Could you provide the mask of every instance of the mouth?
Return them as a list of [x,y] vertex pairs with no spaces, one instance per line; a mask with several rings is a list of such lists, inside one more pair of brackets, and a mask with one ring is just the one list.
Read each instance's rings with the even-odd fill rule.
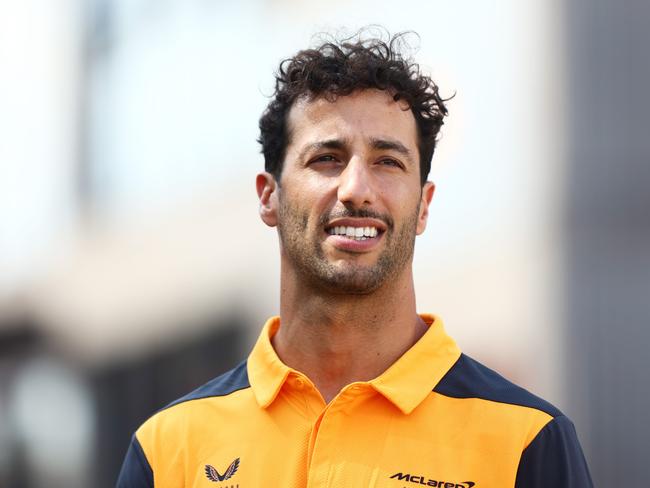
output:
[[371,226],[360,227],[350,226],[335,226],[325,230],[330,235],[342,236],[359,241],[375,238],[381,231],[377,227]]
[[386,225],[382,220],[371,218],[341,218],[330,221],[325,227],[325,231],[332,243],[337,249],[349,252],[365,252],[374,248],[378,243],[387,229]]

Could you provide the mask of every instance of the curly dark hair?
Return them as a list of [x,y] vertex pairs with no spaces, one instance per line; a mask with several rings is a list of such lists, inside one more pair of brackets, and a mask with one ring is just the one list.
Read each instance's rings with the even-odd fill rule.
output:
[[395,101],[402,100],[406,102],[414,116],[418,130],[418,144],[420,163],[420,174],[422,185],[427,179],[439,131],[448,112],[437,86],[429,76],[421,74],[419,66],[409,57],[404,57],[400,52],[401,47],[406,44],[405,39],[409,32],[389,36],[387,42],[379,38],[362,39],[362,34],[340,41],[328,41],[315,48],[299,51],[294,57],[283,60],[275,77],[275,93],[259,121],[260,133],[259,141],[265,160],[265,170],[273,175],[279,183],[289,137],[287,125],[288,114],[294,102],[304,96],[312,98],[324,96],[331,100],[339,96],[348,95],[357,90],[370,89],[389,90]]

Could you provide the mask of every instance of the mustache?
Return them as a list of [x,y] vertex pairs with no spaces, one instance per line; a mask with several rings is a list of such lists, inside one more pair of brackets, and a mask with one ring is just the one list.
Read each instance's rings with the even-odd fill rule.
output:
[[335,210],[327,214],[321,215],[319,219],[319,224],[323,226],[327,225],[331,220],[342,218],[370,218],[380,220],[385,223],[388,229],[393,229],[394,225],[393,219],[388,215],[377,212],[367,209],[362,209],[347,208]]

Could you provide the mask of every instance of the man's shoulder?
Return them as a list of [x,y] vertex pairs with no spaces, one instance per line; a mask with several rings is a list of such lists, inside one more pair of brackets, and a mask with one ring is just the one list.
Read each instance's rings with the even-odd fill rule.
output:
[[162,411],[180,404],[201,399],[215,397],[222,397],[230,395],[236,392],[250,387],[247,370],[247,361],[243,361],[232,369],[213,379],[184,396],[175,400],[163,408]]
[[[247,363],[244,361],[232,369],[216,377],[187,394],[173,401],[157,411],[147,420],[139,430],[140,432],[148,426],[156,425],[160,426],[161,422],[167,423],[176,421],[178,416],[184,417],[187,413],[197,411],[201,406],[201,400],[209,400],[213,399],[218,402],[221,398],[225,401],[234,397],[237,392],[250,388],[247,371]],[[214,407],[215,401],[210,403]]]
[[178,458],[179,452],[206,438],[215,438],[218,433],[227,431],[234,414],[240,415],[243,406],[248,405],[250,398],[246,393],[250,386],[248,379],[246,360],[231,370],[213,379],[186,395],[172,402],[149,417],[137,430],[133,437],[117,486],[153,486],[153,475],[154,471],[164,478],[183,480],[182,467],[167,461]]
[[562,416],[562,412],[550,403],[506,379],[498,373],[466,355],[462,353],[458,360],[436,386],[433,391],[442,395],[455,398],[475,398],[505,404],[530,408],[543,412],[553,418]]

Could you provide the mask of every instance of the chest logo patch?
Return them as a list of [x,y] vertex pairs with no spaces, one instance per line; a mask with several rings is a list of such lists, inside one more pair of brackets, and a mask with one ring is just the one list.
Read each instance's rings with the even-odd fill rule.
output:
[[205,466],[205,473],[208,479],[214,482],[222,482],[227,480],[231,478],[237,471],[239,467],[240,462],[240,458],[236,458],[227,468],[222,476],[213,466],[209,464]]
[[474,487],[476,483],[471,481],[465,481],[461,483],[447,481],[443,480],[429,479],[423,476],[399,472],[390,477],[392,479],[402,480],[421,485],[433,487],[448,488],[470,488]]

